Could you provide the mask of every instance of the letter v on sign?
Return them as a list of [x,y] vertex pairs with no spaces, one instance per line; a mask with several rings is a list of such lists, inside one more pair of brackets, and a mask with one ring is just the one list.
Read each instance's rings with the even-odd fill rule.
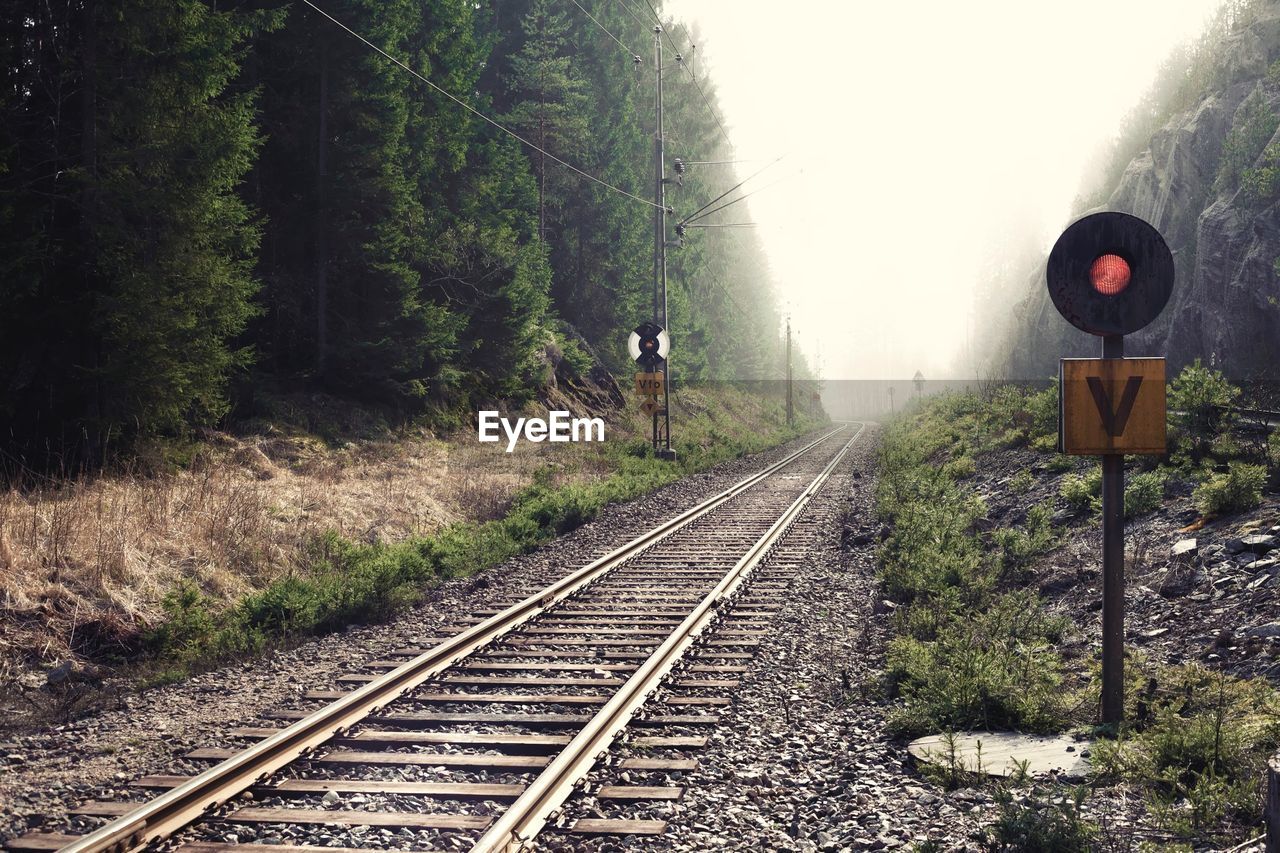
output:
[[1087,382],[1102,421],[1103,427],[1107,434],[1113,438],[1122,436],[1131,413],[1142,381],[1142,376],[1128,376],[1119,405],[1113,410],[1111,401],[1102,381],[1102,377],[1094,376],[1087,377]]
[[1060,441],[1062,452],[1080,455],[1132,454],[1163,454],[1166,449],[1165,418],[1166,411],[1164,359],[1148,358],[1126,359],[1063,359],[1060,363]]

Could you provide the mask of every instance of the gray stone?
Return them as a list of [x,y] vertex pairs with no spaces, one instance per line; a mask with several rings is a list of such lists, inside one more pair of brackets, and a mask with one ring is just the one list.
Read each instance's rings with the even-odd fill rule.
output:
[[1185,562],[1189,561],[1195,556],[1198,551],[1198,543],[1196,538],[1189,538],[1181,540],[1173,545],[1171,551],[1171,558],[1177,562]]
[[1088,770],[1088,763],[1078,751],[1080,745],[1091,746],[1087,741],[1078,742],[1069,736],[1027,735],[1009,732],[976,731],[956,733],[951,740],[941,734],[917,738],[908,745],[908,751],[915,760],[946,766],[953,761],[969,772],[998,776],[1012,776],[1024,762],[1029,773],[1033,775],[1057,774],[1062,779],[1084,778]]
[[1246,588],[1251,589],[1256,589],[1272,579],[1272,574],[1269,572],[1264,572],[1257,575],[1247,583]]
[[1268,535],[1256,534],[1252,534],[1242,538],[1241,542],[1244,548],[1249,551],[1256,554],[1264,554],[1269,551],[1274,550],[1277,546],[1277,537]]
[[101,678],[97,670],[90,666],[80,664],[73,660],[69,660],[49,671],[46,676],[46,682],[48,686],[55,687],[76,682],[99,683]]
[[1248,628],[1245,632],[1245,636],[1265,638],[1280,637],[1280,622],[1274,622]]

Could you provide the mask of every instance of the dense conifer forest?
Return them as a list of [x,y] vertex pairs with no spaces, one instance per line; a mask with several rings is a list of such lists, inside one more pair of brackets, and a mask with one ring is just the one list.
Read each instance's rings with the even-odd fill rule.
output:
[[[497,399],[516,406],[535,397],[558,363],[586,366],[590,347],[611,368],[622,369],[625,330],[650,317],[654,100],[653,25],[663,11],[641,0],[317,0],[316,6],[435,85],[434,89],[300,0],[10,0],[0,15],[5,74],[0,131],[0,439],[5,453],[28,464],[99,464],[153,436],[171,436],[253,413],[266,399],[299,390],[331,394],[400,418],[445,418]],[[670,316],[680,381],[759,378],[778,372],[778,317],[762,250],[751,230],[693,230],[671,257]],[[694,35],[672,23],[663,35],[667,152],[688,162],[733,160]],[[691,166],[667,198],[677,212],[691,212],[739,180],[730,166]],[[441,89],[553,156],[538,152],[448,97]]]

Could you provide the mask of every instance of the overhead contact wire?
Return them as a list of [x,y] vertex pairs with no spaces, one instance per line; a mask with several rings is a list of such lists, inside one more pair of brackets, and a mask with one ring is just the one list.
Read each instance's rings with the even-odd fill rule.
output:
[[[689,67],[681,61],[679,64],[689,76],[698,92],[705,107],[715,123],[727,145],[732,149],[732,143],[722,122],[712,106],[710,101],[697,78]],[[674,53],[681,54],[680,50],[666,28],[656,9],[649,0],[643,0],[645,8],[649,11],[656,24]]]
[[680,224],[683,226],[687,226],[691,223],[732,206],[758,193],[768,189],[776,185],[793,177],[793,175],[788,175],[757,189],[717,207],[700,214],[683,220]]
[[783,154],[771,161],[763,167],[707,203],[682,220],[680,224],[686,224],[692,221],[709,208],[756,177],[760,174],[774,165],[787,155]]
[[646,31],[652,25],[637,13],[627,0],[616,0]]

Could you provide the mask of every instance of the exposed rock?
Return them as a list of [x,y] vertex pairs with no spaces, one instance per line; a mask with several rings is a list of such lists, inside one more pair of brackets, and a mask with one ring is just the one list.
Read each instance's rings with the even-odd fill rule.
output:
[[1248,564],[1246,568],[1257,576],[1266,574],[1267,575],[1275,574],[1280,563],[1276,557],[1270,556],[1253,561]]
[[49,671],[46,676],[46,684],[52,688],[78,683],[97,684],[102,680],[98,671],[93,667],[70,659]]
[[[1230,35],[1218,50],[1213,86],[1185,111],[1173,115],[1151,138],[1148,148],[1133,157],[1103,208],[1134,214],[1152,223],[1167,239],[1175,259],[1176,278],[1172,298],[1160,318],[1131,337],[1136,352],[1168,355],[1171,376],[1196,357],[1243,377],[1271,370],[1280,360],[1280,315],[1271,301],[1280,298],[1280,281],[1274,273],[1274,260],[1280,256],[1280,205],[1256,205],[1241,192],[1214,185],[1224,143],[1241,116],[1242,103],[1256,90],[1273,111],[1280,107],[1280,84],[1268,75],[1269,61],[1280,48],[1280,4],[1267,3],[1248,24]],[[1051,374],[1059,356],[1095,356],[1096,339],[1063,323],[1048,298],[1041,259],[1028,278],[1023,301],[1003,354],[1009,376],[1025,377]]]
[[1264,554],[1277,548],[1277,537],[1269,535],[1256,534],[1252,534],[1242,538],[1241,542],[1245,549],[1255,554]]

